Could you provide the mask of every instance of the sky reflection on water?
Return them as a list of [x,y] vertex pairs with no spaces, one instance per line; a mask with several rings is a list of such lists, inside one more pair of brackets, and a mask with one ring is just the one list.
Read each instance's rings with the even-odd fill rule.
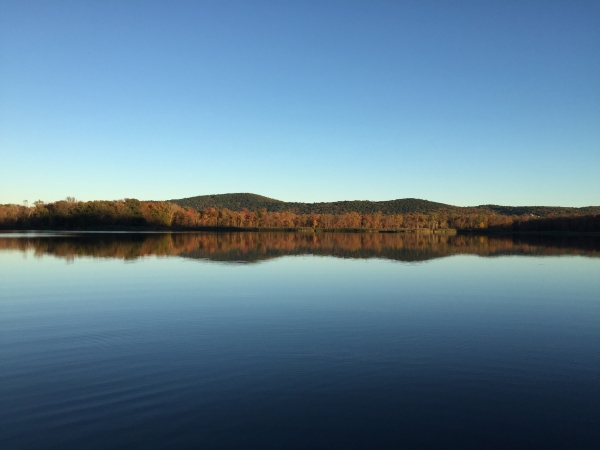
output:
[[[120,239],[98,237],[0,238],[0,399],[0,443],[3,448],[163,448],[167,446],[214,448],[386,448],[495,447],[596,448],[600,442],[600,297],[600,261],[595,240],[568,245],[563,241],[497,241],[468,237],[442,237],[441,242],[379,239],[375,235],[325,236],[319,246],[304,236],[247,236],[127,237]],[[263,261],[259,264],[226,264],[222,261]]]

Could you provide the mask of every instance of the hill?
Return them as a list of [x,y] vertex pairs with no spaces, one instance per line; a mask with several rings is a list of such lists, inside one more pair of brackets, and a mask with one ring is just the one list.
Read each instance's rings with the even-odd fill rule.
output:
[[411,198],[386,201],[361,201],[357,200],[351,201],[326,202],[312,203],[286,202],[250,193],[237,193],[235,194],[225,194],[209,195],[170,200],[168,201],[183,207],[190,207],[200,210],[211,207],[218,209],[226,208],[232,211],[239,211],[244,208],[254,211],[264,208],[269,212],[281,212],[288,211],[297,214],[342,214],[350,212],[365,214],[380,212],[384,214],[427,213],[444,210],[453,210],[458,208],[446,204]]
[[168,201],[183,207],[191,207],[198,210],[201,210],[212,207],[218,209],[226,208],[232,211],[240,211],[244,208],[252,211],[267,208],[268,211],[282,211],[286,208],[278,209],[281,205],[285,205],[288,203],[252,193],[234,193],[232,194],[227,194],[205,195],[173,200]]
[[516,206],[482,205],[471,207],[461,207],[420,199],[408,198],[385,201],[344,201],[311,203],[287,202],[251,193],[233,193],[227,194],[204,195],[179,199],[168,200],[182,207],[190,207],[201,210],[212,207],[218,209],[226,208],[232,211],[240,211],[244,208],[254,211],[264,208],[269,212],[281,212],[288,211],[297,214],[341,214],[352,212],[367,214],[378,212],[385,214],[396,214],[446,212],[512,215],[520,215],[527,214],[539,216],[558,215],[578,215],[600,214],[600,206],[591,206],[579,208],[567,207],[537,206]]

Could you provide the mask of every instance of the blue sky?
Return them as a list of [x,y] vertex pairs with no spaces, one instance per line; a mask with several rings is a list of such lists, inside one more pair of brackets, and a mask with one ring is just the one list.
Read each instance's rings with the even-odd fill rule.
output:
[[0,203],[41,200],[54,201],[71,195],[83,200],[131,198],[164,199],[228,192],[252,192],[288,201],[379,200],[414,197],[460,205],[494,204],[583,206],[600,204],[600,6],[597,1],[532,2],[322,1],[197,1],[193,2],[111,1],[4,1],[0,2]]

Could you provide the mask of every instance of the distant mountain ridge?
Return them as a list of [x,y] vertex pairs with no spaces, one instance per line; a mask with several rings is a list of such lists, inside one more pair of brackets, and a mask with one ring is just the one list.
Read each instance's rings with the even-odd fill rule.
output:
[[168,200],[182,207],[190,207],[201,210],[212,207],[218,209],[226,208],[232,211],[240,211],[245,208],[252,211],[258,210],[263,208],[270,212],[281,212],[288,211],[298,214],[342,214],[350,212],[356,212],[362,214],[370,214],[378,212],[385,214],[396,214],[446,212],[476,213],[512,215],[518,215],[529,214],[539,216],[571,214],[587,215],[592,214],[600,214],[600,206],[591,206],[579,208],[568,207],[482,205],[471,207],[461,207],[420,199],[408,198],[385,201],[362,201],[358,200],[350,201],[324,202],[313,203],[287,202],[251,193],[233,193],[227,194],[204,195],[179,199]]

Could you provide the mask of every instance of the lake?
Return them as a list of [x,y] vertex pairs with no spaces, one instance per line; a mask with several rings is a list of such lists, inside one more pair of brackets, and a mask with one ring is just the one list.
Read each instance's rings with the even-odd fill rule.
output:
[[214,448],[365,449],[388,448],[600,448],[600,237],[508,236],[451,236],[431,234],[285,233],[56,233],[0,233],[0,449]]

